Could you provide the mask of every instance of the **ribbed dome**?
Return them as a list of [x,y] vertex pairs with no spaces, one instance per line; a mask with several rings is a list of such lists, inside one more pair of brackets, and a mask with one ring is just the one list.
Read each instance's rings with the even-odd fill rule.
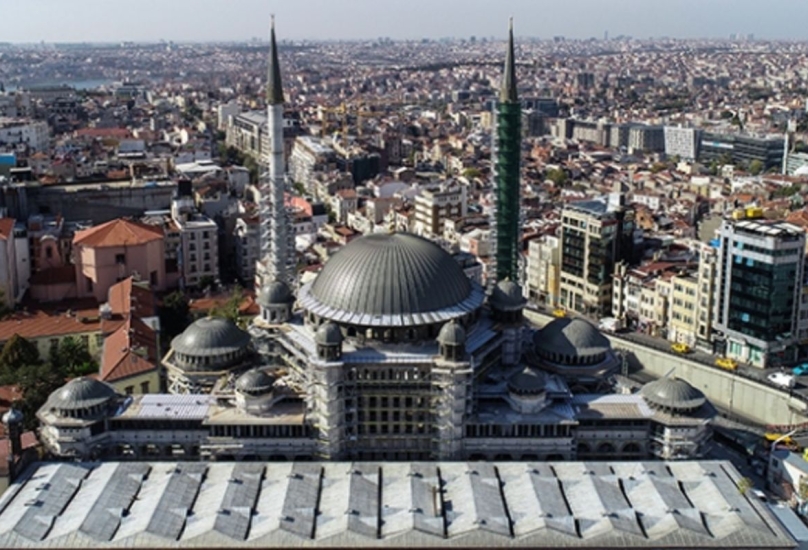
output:
[[525,302],[521,288],[518,284],[506,279],[498,283],[493,289],[490,301],[491,305],[499,309],[509,310],[523,307]]
[[239,329],[231,320],[222,318],[208,317],[197,320],[192,324],[181,334],[173,339],[171,346],[176,352],[192,356],[221,355],[241,350],[247,347],[251,341],[248,333]]
[[[307,297],[301,296],[303,306],[328,318],[348,322],[348,318],[366,316],[361,323],[367,326],[397,326],[430,323],[461,315],[478,307],[483,300],[459,265],[447,252],[428,240],[406,233],[374,234],[356,239],[337,252],[326,264],[311,286]],[[452,308],[451,315],[417,319],[407,319],[403,316],[431,313]]]
[[70,381],[65,385],[58,389],[49,396],[47,403],[48,408],[64,409],[71,410],[87,408],[102,404],[117,396],[117,394],[112,386],[92,378],[84,377],[80,377]]
[[276,379],[264,371],[259,369],[252,369],[241,375],[236,381],[235,386],[236,390],[253,395],[268,392],[272,389]]
[[328,346],[336,346],[342,344],[343,337],[339,326],[332,322],[326,322],[318,328],[315,334],[315,340],[316,344]]
[[258,297],[258,304],[261,306],[268,306],[282,304],[286,304],[294,300],[292,293],[288,286],[284,282],[280,281],[274,280],[260,290]]
[[610,349],[610,341],[598,331],[596,327],[589,322],[579,318],[560,318],[552,321],[536,333],[534,343],[537,349],[546,353],[554,353],[566,356],[591,356],[604,353]]
[[453,320],[443,325],[437,339],[440,344],[451,346],[461,346],[465,345],[466,339],[466,333],[461,324],[454,320]]
[[520,395],[535,395],[544,391],[546,383],[546,376],[543,372],[527,367],[509,378],[508,384],[509,390]]
[[682,379],[662,378],[645,384],[639,392],[649,404],[662,408],[677,410],[692,410],[701,406],[705,403],[706,399],[703,393]]

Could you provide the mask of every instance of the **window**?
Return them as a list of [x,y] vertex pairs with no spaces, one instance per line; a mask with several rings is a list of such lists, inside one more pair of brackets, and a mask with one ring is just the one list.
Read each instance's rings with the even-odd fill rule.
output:
[[125,254],[116,254],[115,259],[116,264],[124,264],[126,263],[126,259]]
[[87,292],[92,292],[93,290],[93,280],[89,277],[85,277],[86,287]]
[[53,252],[52,247],[48,246],[45,250],[45,254],[47,259],[51,259],[53,256]]
[[150,382],[146,381],[140,384],[140,391],[142,394],[146,394],[150,393],[149,390],[149,383]]
[[125,394],[128,395],[132,395],[134,392],[134,386],[127,386],[125,389]]
[[150,285],[155,286],[158,284],[158,274],[156,270],[154,270],[150,272]]

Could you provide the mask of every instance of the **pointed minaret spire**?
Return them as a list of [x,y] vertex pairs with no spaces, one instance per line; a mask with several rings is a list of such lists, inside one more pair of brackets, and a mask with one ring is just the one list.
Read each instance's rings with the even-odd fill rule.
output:
[[267,96],[267,100],[270,105],[283,104],[284,98],[279,64],[278,59],[276,40],[275,36],[274,13],[271,17],[270,59],[268,73]]
[[515,70],[515,61],[513,31],[513,18],[511,17],[509,21],[509,38],[504,70],[504,74],[500,94],[500,102],[518,102],[516,77]]

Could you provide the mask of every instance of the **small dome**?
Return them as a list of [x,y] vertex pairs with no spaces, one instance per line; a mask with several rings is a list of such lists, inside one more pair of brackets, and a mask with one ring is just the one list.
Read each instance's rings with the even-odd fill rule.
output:
[[676,411],[694,410],[700,407],[706,402],[706,398],[702,392],[683,380],[674,378],[662,378],[645,384],[639,392],[648,403],[657,407],[669,409]]
[[262,288],[258,296],[258,304],[265,307],[282,304],[287,304],[293,301],[294,297],[290,289],[286,283],[276,280],[274,280]]
[[508,389],[514,393],[521,395],[536,395],[541,393],[545,390],[546,382],[546,376],[543,372],[527,367],[521,371],[511,376],[508,382]]
[[49,408],[66,409],[70,410],[87,408],[102,404],[118,396],[113,387],[105,383],[89,377],[80,377],[72,380],[49,396],[48,402]]
[[181,334],[173,339],[171,346],[176,352],[191,356],[222,355],[246,349],[250,342],[250,335],[236,326],[233,322],[228,319],[212,317],[207,317],[196,321],[192,324]]
[[466,333],[462,325],[455,320],[449,322],[444,324],[440,331],[437,339],[440,344],[451,346],[464,346],[466,341]]
[[525,302],[521,288],[518,284],[506,279],[498,283],[494,288],[491,295],[490,302],[493,307],[500,309],[508,310],[519,309],[523,307]]
[[342,333],[338,325],[332,322],[326,322],[317,329],[315,336],[315,340],[316,344],[327,346],[336,346],[341,344],[343,340]]
[[536,333],[534,340],[534,344],[538,350],[547,353],[555,353],[564,356],[593,356],[605,353],[611,348],[609,340],[593,325],[588,321],[578,318],[559,318],[552,321]]
[[235,387],[237,391],[254,395],[257,394],[267,393],[271,391],[276,379],[263,370],[257,369],[252,369],[243,374],[236,380]]
[[22,412],[12,407],[2,416],[2,424],[9,426],[14,425],[18,425],[22,423],[24,419]]

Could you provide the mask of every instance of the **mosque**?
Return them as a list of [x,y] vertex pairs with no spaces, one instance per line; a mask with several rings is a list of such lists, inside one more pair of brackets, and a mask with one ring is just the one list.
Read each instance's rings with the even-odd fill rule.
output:
[[[261,211],[266,237],[259,315],[247,332],[225,319],[201,318],[174,339],[164,360],[169,394],[120,396],[110,386],[90,378],[74,379],[52,394],[38,413],[41,440],[52,456],[85,460],[96,459],[392,461],[519,460],[524,461],[677,459],[701,457],[710,441],[710,421],[714,411],[701,392],[681,380],[666,378],[648,384],[635,394],[613,393],[614,377],[622,363],[606,337],[585,319],[560,317],[538,331],[523,320],[525,301],[518,283],[516,232],[519,203],[519,114],[511,32],[500,102],[497,168],[496,279],[486,289],[467,277],[455,259],[435,243],[408,233],[371,234],[355,239],[333,255],[313,281],[294,289],[287,267],[282,194],[283,152],[273,153]],[[269,125],[274,143],[280,143],[283,98],[273,28],[269,77]]]

